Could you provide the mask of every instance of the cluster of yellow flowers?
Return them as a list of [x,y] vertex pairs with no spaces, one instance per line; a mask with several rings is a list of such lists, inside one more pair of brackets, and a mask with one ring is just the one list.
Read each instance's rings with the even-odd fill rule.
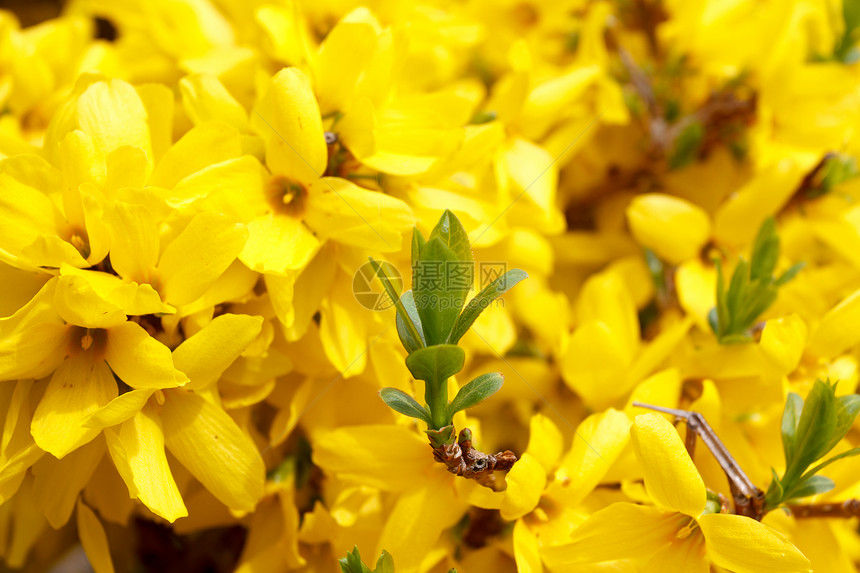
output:
[[[724,469],[704,446],[689,456],[671,415],[648,413],[633,402],[702,413],[754,484],[763,490],[783,472],[792,451],[784,436],[818,432],[789,393],[805,397],[828,378],[850,418],[830,445],[838,455],[860,443],[853,421],[860,354],[860,143],[860,64],[855,43],[860,11],[851,0],[402,0],[116,0],[69,0],[60,17],[23,29],[12,12],[0,12],[0,555],[7,567],[41,571],[82,547],[97,573],[139,568],[145,552],[179,561],[165,546],[188,546],[215,535],[220,571],[337,571],[338,559],[357,546],[399,573],[508,571],[853,572],[860,558],[856,516],[819,517],[860,493],[860,458],[849,457],[825,469],[803,492],[818,511],[769,511],[762,521],[733,513]],[[366,291],[368,257],[386,261],[408,277],[413,225],[428,233],[446,208],[460,218],[473,246],[476,290],[501,269],[522,268],[530,276],[484,312],[461,341],[466,369],[448,382],[451,391],[483,372],[501,371],[506,383],[495,397],[455,419],[484,451],[513,450],[518,457],[500,492],[447,473],[428,447],[424,424],[390,410],[377,394],[385,387],[423,396],[405,364],[392,309],[366,302],[382,290]],[[143,528],[161,540],[161,548],[144,548]]]

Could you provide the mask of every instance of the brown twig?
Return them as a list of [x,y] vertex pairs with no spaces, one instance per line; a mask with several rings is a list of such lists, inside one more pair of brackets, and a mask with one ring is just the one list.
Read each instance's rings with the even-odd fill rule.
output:
[[467,479],[473,479],[482,485],[491,489],[495,489],[495,472],[509,470],[517,460],[516,455],[510,450],[491,455],[472,448],[471,431],[467,428],[462,430],[459,434],[457,443],[435,446],[431,443],[435,460],[446,465],[449,472]]
[[795,518],[845,518],[860,517],[860,500],[856,499],[850,499],[840,503],[827,503],[792,505],[788,505],[787,507]]

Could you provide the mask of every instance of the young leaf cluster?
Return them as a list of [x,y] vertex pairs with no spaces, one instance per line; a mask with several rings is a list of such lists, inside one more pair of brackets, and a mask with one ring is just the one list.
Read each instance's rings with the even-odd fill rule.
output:
[[860,395],[854,394],[836,397],[836,384],[817,380],[805,401],[797,394],[789,393],[782,419],[781,427],[786,466],[784,474],[781,478],[773,470],[773,478],[766,495],[766,509],[770,510],[793,500],[829,491],[834,487],[833,480],[817,474],[828,465],[840,459],[860,454],[860,448],[855,448],[834,456],[823,462],[813,466],[834,448],[850,429],[860,409]]
[[503,381],[501,373],[485,374],[477,377],[462,388],[449,404],[447,390],[447,379],[462,371],[466,354],[457,344],[485,308],[528,275],[517,268],[507,272],[485,287],[466,304],[466,298],[473,282],[474,261],[468,236],[458,218],[447,209],[427,239],[415,227],[412,240],[412,289],[399,295],[379,262],[371,260],[387,294],[395,302],[397,331],[402,344],[409,354],[405,362],[414,378],[425,382],[425,405],[420,404],[408,394],[395,388],[384,388],[380,393],[381,398],[396,412],[424,421],[435,440],[447,439],[449,432],[439,432],[451,424],[455,413],[477,405],[500,389]]
[[393,558],[387,551],[383,550],[376,564],[375,569],[371,570],[361,559],[359,548],[355,545],[353,550],[347,553],[347,556],[338,560],[342,573],[394,573],[395,571]]
[[749,262],[741,257],[735,268],[727,289],[725,284],[721,261],[715,260],[717,271],[716,307],[711,310],[708,317],[710,325],[720,344],[727,344],[748,342],[753,339],[751,331],[760,315],[775,301],[779,287],[790,281],[803,268],[803,263],[795,264],[779,277],[773,276],[779,258],[780,244],[776,229],[776,221],[772,218],[767,218],[763,223],[756,237]]

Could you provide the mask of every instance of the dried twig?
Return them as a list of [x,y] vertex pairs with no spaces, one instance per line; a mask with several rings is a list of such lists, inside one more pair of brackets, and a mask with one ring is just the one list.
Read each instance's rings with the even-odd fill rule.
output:
[[495,471],[509,470],[517,460],[516,454],[509,450],[492,455],[482,452],[473,448],[471,431],[467,428],[462,430],[459,434],[457,443],[435,446],[431,443],[436,461],[446,465],[449,472],[467,479],[472,479],[488,488],[495,489]]

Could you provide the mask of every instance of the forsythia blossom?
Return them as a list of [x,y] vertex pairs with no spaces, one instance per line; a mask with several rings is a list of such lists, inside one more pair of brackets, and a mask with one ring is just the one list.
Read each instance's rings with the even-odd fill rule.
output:
[[[81,550],[97,573],[136,569],[163,561],[190,570],[337,571],[369,571],[356,548],[378,559],[377,572],[617,571],[852,572],[860,566],[857,395],[860,340],[860,12],[851,0],[570,0],[347,2],[200,0],[67,0],[56,17],[32,24],[30,12],[0,11],[0,559],[9,569],[45,570]],[[409,309],[412,343],[459,358],[455,376],[427,376],[450,396],[489,371],[495,396],[473,409],[421,404],[423,385],[402,346]],[[763,497],[756,513],[745,513],[726,458],[712,457],[704,430],[640,408],[643,403],[674,412],[698,411]],[[471,451],[471,444],[518,458],[506,475],[479,484],[448,473],[438,456]],[[463,309],[468,298],[487,304],[454,340],[424,340],[432,313]],[[463,450],[426,445],[444,433],[431,414],[469,433]],[[496,285],[509,269],[518,269],[515,290]],[[433,260],[434,249],[460,257]],[[417,302],[415,292],[445,295]]]

